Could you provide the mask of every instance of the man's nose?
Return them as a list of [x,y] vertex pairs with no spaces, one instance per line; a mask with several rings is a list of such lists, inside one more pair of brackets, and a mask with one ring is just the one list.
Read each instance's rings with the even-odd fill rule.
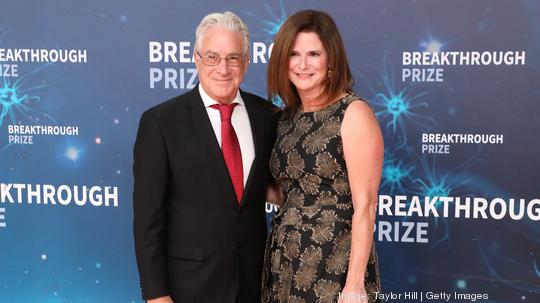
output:
[[228,72],[228,67],[226,59],[222,58],[218,64],[217,68],[220,73],[225,74]]

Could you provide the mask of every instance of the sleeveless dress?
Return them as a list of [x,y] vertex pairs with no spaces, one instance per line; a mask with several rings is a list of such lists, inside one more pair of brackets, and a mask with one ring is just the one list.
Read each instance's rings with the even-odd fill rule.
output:
[[[270,169],[275,179],[281,183],[284,200],[272,222],[272,231],[267,241],[262,280],[262,302],[316,303],[314,302],[333,303],[337,302],[339,293],[345,285],[350,251],[353,207],[341,137],[341,124],[348,105],[355,100],[360,101],[359,97],[351,94],[315,112],[298,112],[292,119],[282,118],[278,124],[277,138],[271,157]],[[378,302],[373,293],[380,290],[380,280],[377,255],[373,244],[365,276],[365,287],[370,297],[369,302]]]

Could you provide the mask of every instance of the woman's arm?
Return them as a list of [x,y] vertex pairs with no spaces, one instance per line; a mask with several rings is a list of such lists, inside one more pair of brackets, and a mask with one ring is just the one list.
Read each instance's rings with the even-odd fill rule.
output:
[[[354,208],[354,212],[352,220],[352,231],[351,250],[346,283],[342,293],[359,294],[365,294],[364,277],[372,246],[373,238],[373,230],[375,222],[378,197],[378,189],[381,177],[384,151],[384,146],[382,134],[374,114],[369,105],[364,102],[352,102],[347,108],[341,128],[344,155],[346,163]],[[360,300],[344,299],[340,302],[367,302],[367,298]],[[352,298],[356,296],[348,296]]]

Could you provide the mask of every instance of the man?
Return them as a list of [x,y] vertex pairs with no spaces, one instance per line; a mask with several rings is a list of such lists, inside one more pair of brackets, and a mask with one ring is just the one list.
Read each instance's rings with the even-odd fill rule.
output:
[[134,226],[135,246],[143,298],[151,302],[190,302],[251,303],[260,301],[260,280],[266,234],[265,210],[264,205],[269,178],[268,163],[275,139],[276,123],[275,107],[259,97],[238,90],[249,63],[249,34],[246,26],[234,13],[226,12],[207,15],[197,29],[194,55],[200,82],[193,90],[150,109],[142,115],[134,150]]

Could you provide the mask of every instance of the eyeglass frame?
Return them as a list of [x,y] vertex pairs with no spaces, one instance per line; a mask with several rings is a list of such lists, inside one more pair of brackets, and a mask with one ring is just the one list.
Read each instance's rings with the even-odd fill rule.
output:
[[[200,58],[202,63],[207,66],[217,66],[222,62],[220,61],[225,60],[227,66],[233,67],[237,67],[241,66],[241,64],[246,62],[247,58],[247,56],[246,55],[234,54],[227,55],[226,57],[221,57],[219,54],[211,52],[211,53],[219,58],[219,61],[215,64],[209,64],[205,63],[205,56],[201,55],[200,51],[195,52]],[[241,60],[239,64],[237,65],[231,65],[229,61],[233,55],[237,55],[240,56]]]

